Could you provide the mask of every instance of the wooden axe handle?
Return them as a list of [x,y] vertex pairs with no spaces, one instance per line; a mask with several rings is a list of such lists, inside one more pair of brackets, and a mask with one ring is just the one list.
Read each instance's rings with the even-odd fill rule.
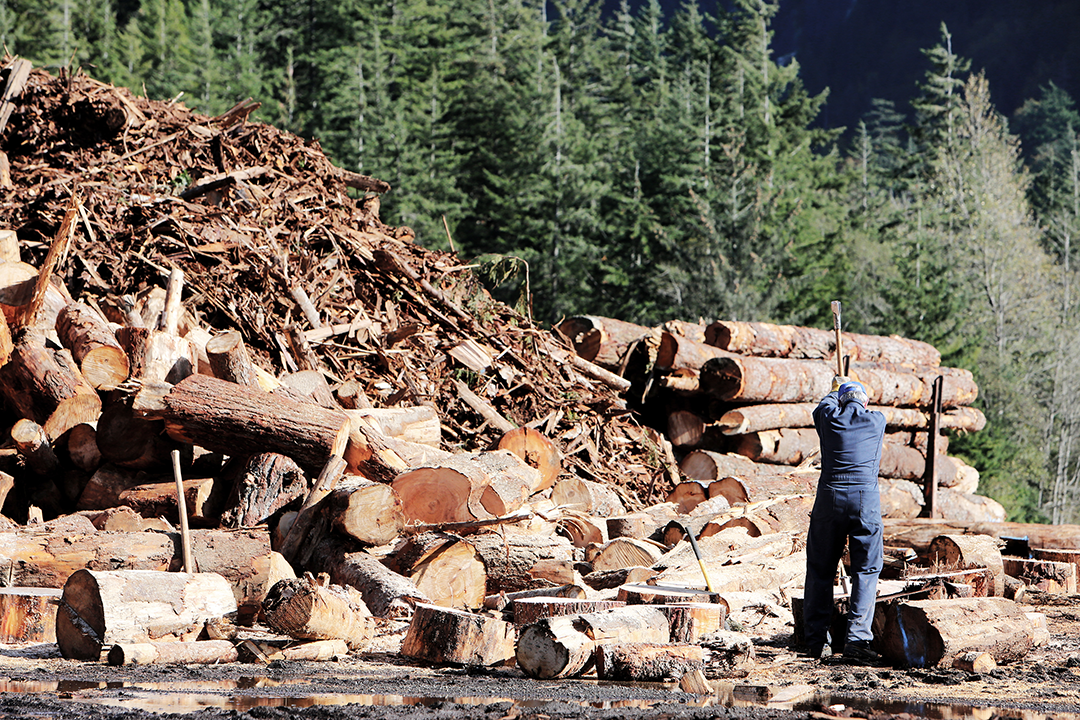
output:
[[831,301],[831,307],[833,316],[836,341],[836,375],[843,375],[843,359],[841,333],[841,305],[840,301]]

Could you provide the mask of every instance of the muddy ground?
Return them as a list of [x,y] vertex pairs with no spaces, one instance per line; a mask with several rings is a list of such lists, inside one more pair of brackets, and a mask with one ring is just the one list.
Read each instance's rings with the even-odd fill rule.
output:
[[[781,618],[744,623],[756,646],[757,665],[746,677],[724,679],[716,696],[696,696],[678,691],[676,683],[612,683],[588,679],[536,681],[509,667],[479,671],[416,664],[396,653],[405,625],[387,628],[373,651],[331,662],[127,667],[63,660],[53,644],[0,648],[0,717],[143,719],[176,715],[193,720],[224,718],[419,718],[555,720],[561,718],[749,718],[754,720],[814,717],[816,713],[854,717],[914,716],[945,719],[964,717],[1080,720],[1080,602],[1071,605],[1030,607],[1047,615],[1052,640],[1020,662],[981,675],[950,669],[906,669],[849,666],[809,660],[790,651],[790,625]],[[761,693],[772,693],[772,702],[766,702]]]

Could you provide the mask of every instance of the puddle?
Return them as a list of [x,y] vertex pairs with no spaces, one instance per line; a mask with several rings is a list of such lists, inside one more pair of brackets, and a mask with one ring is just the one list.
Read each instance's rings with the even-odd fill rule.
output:
[[1064,712],[1055,712],[993,707],[976,707],[971,705],[925,702],[879,701],[869,702],[861,698],[834,696],[824,696],[794,704],[795,710],[820,710],[822,706],[842,705],[857,710],[867,712],[883,712],[893,714],[907,713],[914,716],[934,720],[990,720],[995,717],[1004,720],[1080,720],[1080,713]]

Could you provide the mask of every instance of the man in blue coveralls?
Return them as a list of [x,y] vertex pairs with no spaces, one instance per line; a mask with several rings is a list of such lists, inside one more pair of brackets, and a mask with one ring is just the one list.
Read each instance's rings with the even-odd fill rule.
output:
[[850,573],[852,584],[843,657],[854,662],[875,662],[879,656],[869,648],[878,577],[883,565],[883,541],[878,474],[886,421],[883,413],[867,410],[868,397],[863,385],[838,375],[833,382],[833,390],[822,399],[813,414],[821,451],[821,472],[807,538],[807,562],[804,602],[804,627],[806,644],[812,657],[818,658],[829,655],[828,633],[832,618],[834,577],[846,542],[850,541]]

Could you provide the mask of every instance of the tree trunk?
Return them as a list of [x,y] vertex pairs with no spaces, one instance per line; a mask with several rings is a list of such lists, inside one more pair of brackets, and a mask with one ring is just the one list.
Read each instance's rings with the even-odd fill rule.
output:
[[998,664],[1024,659],[1032,647],[1031,624],[1016,603],[1005,598],[971,598],[912,601],[897,603],[894,611],[884,612],[884,627],[874,646],[892,663],[904,667],[930,667],[951,662],[953,658],[975,651],[989,653]]
[[942,518],[963,523],[983,523],[1004,522],[1006,515],[1004,507],[996,501],[988,497],[958,492],[950,488],[938,487],[935,512]]
[[116,666],[131,665],[172,664],[177,665],[230,663],[238,661],[238,653],[233,643],[227,640],[200,640],[187,642],[166,641],[158,642],[122,642],[113,645],[107,652],[107,660],[110,665]]
[[[387,567],[412,581],[423,594],[430,598],[433,604],[442,606],[469,609],[482,607],[485,596],[497,592],[498,588],[488,591],[485,587],[490,587],[482,556],[471,540],[467,541],[456,536],[443,533],[428,532],[409,537],[384,560]],[[508,590],[525,588],[504,588]]]
[[998,540],[984,535],[970,535],[946,534],[934,538],[929,545],[929,559],[934,566],[942,565],[944,569],[966,569],[983,567],[990,571],[992,579],[991,587],[987,588],[987,595],[991,596],[1002,597],[1004,593],[1004,579],[1006,574]]
[[418,603],[431,603],[432,599],[419,589],[413,581],[391,570],[378,560],[365,552],[353,550],[351,544],[331,536],[321,539],[312,556],[311,570],[328,573],[332,583],[352,587],[359,591],[367,607],[374,616],[389,619],[405,619],[412,615],[414,606]]
[[[816,401],[803,403],[784,403],[751,405],[726,411],[720,418],[717,424],[725,435],[738,435],[765,430],[774,430],[782,428],[813,427],[812,414],[817,405]],[[869,409],[884,413],[888,427],[910,429],[925,429],[929,427],[928,415],[922,411],[914,408],[903,408],[878,405],[870,405]],[[983,429],[986,423],[985,415],[975,407],[955,407],[942,413],[940,427],[969,432],[976,432]]]
[[730,609],[723,603],[689,602],[660,604],[659,608],[668,618],[672,643],[698,643],[702,637],[715,633],[723,629],[726,617],[730,614]]
[[318,584],[311,575],[300,578],[281,580],[271,588],[263,602],[264,616],[269,627],[277,632],[299,639],[314,640],[337,639],[345,641],[351,650],[364,650],[370,645],[374,632],[374,621],[359,592],[348,586]]
[[[794,326],[785,326],[756,322],[718,321],[706,327],[706,342],[734,353],[767,357],[782,357],[831,360],[835,368],[835,334],[827,330]],[[873,336],[842,332],[841,340],[844,353],[854,362],[884,362],[928,366],[940,366],[940,353],[929,343],[892,336]]]
[[530,493],[540,492],[553,486],[561,470],[561,461],[560,454],[554,443],[539,431],[529,427],[520,427],[505,433],[498,442],[497,448],[511,452],[528,465],[537,470],[537,480]]
[[[32,300],[39,273],[38,269],[26,263],[9,261],[0,264],[0,307],[9,326],[9,335],[12,328],[18,329],[16,323]],[[39,327],[53,329],[60,311],[73,301],[64,286],[59,286],[49,283],[46,292],[42,316],[39,317]]]
[[882,517],[892,519],[910,519],[919,517],[924,503],[923,489],[912,481],[879,479],[879,486]]
[[621,586],[618,592],[617,599],[631,605],[683,605],[688,603],[701,604],[714,604],[718,602],[720,596],[715,592],[704,589],[698,589],[682,586],[656,584],[631,584]]
[[626,509],[619,495],[607,485],[570,476],[558,481],[552,489],[551,500],[558,506],[563,506],[581,512],[601,517],[608,517],[626,514]]
[[884,525],[884,545],[913,548],[921,557],[928,557],[929,547],[935,537],[949,534],[972,535],[987,535],[994,538],[1009,537],[1027,537],[1029,546],[1033,548],[1080,550],[1080,525],[1050,525],[1031,523],[1001,522],[969,522],[937,519],[918,518],[907,520],[885,520]]
[[60,470],[60,464],[44,429],[34,421],[27,418],[17,421],[10,431],[11,438],[27,466],[35,474],[41,476],[52,476]]
[[694,413],[686,410],[678,410],[667,414],[667,435],[674,447],[695,447],[701,442],[705,432],[705,425],[701,417]]
[[232,455],[265,452],[279,452],[292,458],[303,467],[318,472],[333,456],[341,456],[348,440],[349,424],[345,413],[326,410],[313,405],[277,398],[250,388],[201,375],[191,375],[177,385],[145,384],[135,397],[133,409],[147,419],[165,419],[167,433],[174,439],[202,446],[207,449]]
[[401,501],[391,486],[352,476],[344,480],[326,497],[325,506],[333,526],[336,530],[368,546],[380,546],[390,543],[402,533],[405,523]]
[[616,372],[620,371],[626,354],[632,343],[650,332],[650,328],[610,318],[591,316],[574,316],[560,322],[556,327],[557,331],[570,340],[577,355],[606,369]]
[[668,332],[662,332],[655,362],[656,369],[662,371],[674,371],[688,377],[699,376],[701,370],[706,363],[714,359],[731,357],[731,353],[713,346]]
[[482,560],[486,573],[486,595],[495,594],[499,592],[510,592],[570,584],[574,583],[573,564],[573,548],[569,541],[561,536],[510,531],[492,532],[473,535],[468,539]]
[[226,509],[222,514],[221,523],[223,527],[250,527],[261,524],[290,502],[305,495],[308,489],[308,478],[293,460],[279,453],[261,453],[238,459],[232,491]]
[[74,358],[79,364],[83,376],[92,387],[99,390],[111,390],[127,379],[129,372],[129,362],[128,357],[104,319],[88,306],[82,303],[72,303],[59,313],[56,324],[56,331],[63,346],[70,350]]
[[74,465],[85,472],[94,473],[102,463],[102,456],[97,441],[97,429],[93,424],[82,423],[73,427],[68,433],[66,445],[67,455]]
[[[349,421],[348,438],[344,453],[344,458],[348,464],[347,473],[356,475],[360,475],[374,481],[388,483],[393,482],[398,475],[411,467],[405,458],[408,454],[399,454],[397,449],[403,445],[416,446],[415,444],[386,437],[366,423]],[[419,448],[428,448],[427,453],[442,458],[440,450],[419,444]]]
[[[710,360],[701,368],[701,388],[720,400],[746,402],[817,402],[829,392],[836,368],[819,361],[732,356]],[[971,404],[976,399],[978,391],[970,371],[954,368],[916,366],[912,368],[861,363],[852,365],[851,377],[862,382],[872,404],[926,407],[931,403],[933,381],[938,375],[945,376],[942,405],[947,408]]]
[[593,571],[583,577],[584,583],[594,590],[605,590],[615,588],[627,584],[645,584],[660,573],[650,567],[627,567],[609,571]]
[[596,651],[596,662],[597,678],[604,680],[637,681],[658,681],[670,678],[680,678],[686,673],[704,668],[704,654],[701,646],[688,644],[611,643],[600,645]]
[[401,654],[416,659],[437,663],[452,663],[470,666],[488,666],[501,664],[514,658],[515,626],[498,619],[466,612],[429,605],[419,604],[401,647]]
[[1003,570],[1006,575],[1019,579],[1027,586],[1047,593],[1073,595],[1077,592],[1077,567],[1069,562],[1057,562],[1045,560],[1036,560],[1006,557],[1003,561]]
[[175,573],[141,570],[93,571],[84,569],[76,572],[65,583],[56,621],[57,644],[63,656],[69,659],[97,660],[115,644],[130,641],[140,642],[169,636],[193,639],[202,631],[205,621],[237,611],[236,602],[229,584],[223,577],[214,573]]
[[434,524],[471,521],[503,516],[521,507],[537,479],[537,472],[507,450],[498,450],[479,453],[454,455],[436,466],[416,468],[403,473],[394,480],[392,485],[400,498],[407,522]]
[[565,598],[532,597],[518,599],[513,602],[513,620],[515,625],[519,626],[530,625],[545,618],[566,615],[575,615],[606,610],[623,606],[627,603],[614,600],[593,600],[582,598]]

